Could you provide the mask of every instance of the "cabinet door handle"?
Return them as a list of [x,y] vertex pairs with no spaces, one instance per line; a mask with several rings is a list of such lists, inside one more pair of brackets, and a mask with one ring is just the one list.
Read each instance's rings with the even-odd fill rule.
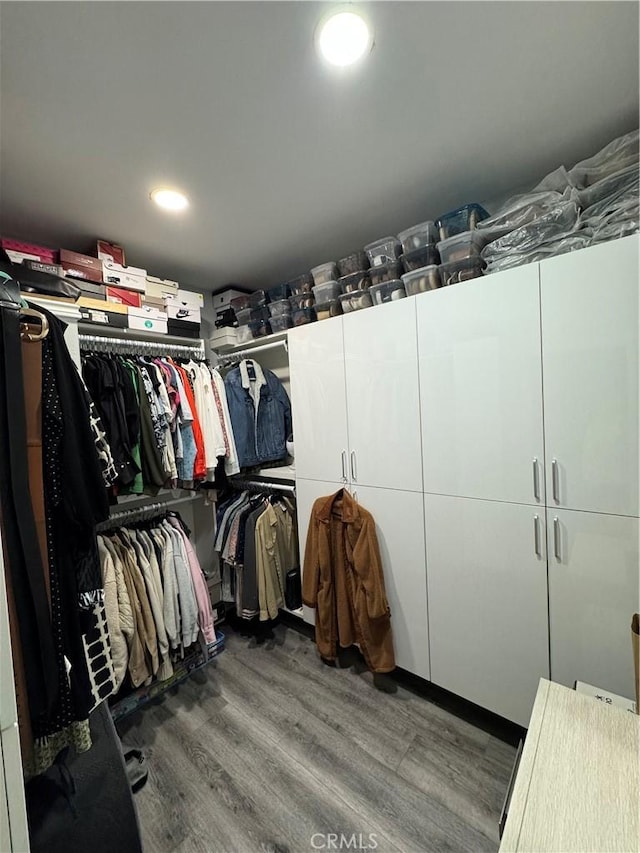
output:
[[347,451],[343,450],[341,454],[342,470],[342,481],[346,483],[348,478],[347,475]]
[[554,523],[553,521],[554,531],[554,553],[557,560],[561,562],[561,554],[560,527],[560,523],[558,517],[554,517]]
[[351,452],[351,474],[353,482],[357,482],[356,456],[354,449]]
[[532,462],[533,476],[533,489],[534,497],[537,501],[540,499],[539,478],[538,457],[534,457]]
[[534,548],[536,556],[541,556],[540,543],[540,529],[539,524],[540,522],[539,515],[535,514],[534,517]]
[[552,476],[552,489],[553,499],[557,504],[560,501],[559,496],[559,480],[558,463],[556,459],[553,459],[551,464]]

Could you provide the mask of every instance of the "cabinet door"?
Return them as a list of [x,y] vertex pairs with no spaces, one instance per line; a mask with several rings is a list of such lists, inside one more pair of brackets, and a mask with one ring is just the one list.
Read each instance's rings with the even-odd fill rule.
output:
[[432,681],[473,702],[523,726],[528,724],[540,677],[549,677],[547,582],[544,513],[534,506],[433,495],[425,495],[430,648]]
[[375,518],[385,582],[385,587],[391,613],[391,622],[397,666],[425,679],[430,680],[425,550],[423,505],[423,497],[420,493],[358,486],[353,487],[356,498]]
[[425,492],[544,505],[544,480],[539,288],[539,267],[534,264],[417,296],[417,304],[423,451],[424,486]]
[[421,454],[415,307],[415,299],[405,299],[397,302],[350,314],[344,317],[345,364],[346,372],[348,421],[350,445],[350,480],[356,484],[422,492]]
[[288,337],[289,345],[290,381],[293,420],[296,475],[304,479],[339,481],[346,473],[348,445],[342,319],[337,318],[303,326],[291,331]]
[[549,505],[622,515],[639,516],[638,447],[638,328],[639,238],[633,236],[548,260],[540,264],[541,288],[547,490]]
[[577,679],[628,698],[634,697],[634,680],[630,630],[632,614],[640,609],[638,536],[640,523],[634,518],[549,508],[548,513],[549,588],[551,678],[572,688]]
[[[325,482],[314,480],[307,480],[296,478],[296,498],[301,575],[303,576],[305,550],[311,512],[315,501],[318,497],[334,494],[339,489],[343,487],[342,483],[336,481],[332,482]],[[315,624],[315,611],[303,605],[303,619],[310,624]]]

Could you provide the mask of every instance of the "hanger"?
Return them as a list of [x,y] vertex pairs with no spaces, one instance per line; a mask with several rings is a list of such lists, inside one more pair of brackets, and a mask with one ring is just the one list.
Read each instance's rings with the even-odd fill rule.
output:
[[42,340],[49,334],[49,323],[47,317],[40,312],[34,309],[26,307],[20,309],[20,318],[26,317],[33,318],[40,322],[40,331],[34,334],[31,330],[33,323],[22,321],[20,323],[20,331],[21,339],[30,342],[37,342]]

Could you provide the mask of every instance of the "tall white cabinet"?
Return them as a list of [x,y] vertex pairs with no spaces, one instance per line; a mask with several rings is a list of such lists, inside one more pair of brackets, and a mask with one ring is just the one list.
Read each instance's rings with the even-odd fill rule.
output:
[[[290,376],[296,458],[296,481],[301,559],[302,566],[310,511],[316,497],[331,494],[343,485],[375,516],[391,616],[397,665],[429,679],[428,631],[420,433],[417,382],[418,378],[415,300],[405,301],[298,328],[289,333]],[[313,622],[313,612],[304,608],[304,620]]]
[[290,335],[291,381],[299,496],[346,484],[377,519],[399,665],[515,722],[526,725],[540,676],[571,685],[579,679],[630,697],[633,691],[629,629],[632,614],[640,609],[638,534],[639,515],[638,336],[639,237],[634,236],[291,331]]

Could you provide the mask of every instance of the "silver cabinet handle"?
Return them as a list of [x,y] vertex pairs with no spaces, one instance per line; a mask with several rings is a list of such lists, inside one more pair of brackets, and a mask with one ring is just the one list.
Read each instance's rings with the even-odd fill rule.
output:
[[554,517],[554,523],[553,521],[554,531],[554,553],[557,560],[561,562],[561,555],[560,550],[561,546],[560,537],[560,523],[558,517]]
[[538,457],[534,457],[532,462],[533,474],[533,487],[534,497],[537,501],[540,499],[539,478]]
[[355,451],[351,450],[351,474],[353,482],[357,482],[356,460]]
[[558,463],[556,459],[553,459],[551,464],[552,478],[552,489],[553,499],[557,504],[560,501],[559,496],[559,478]]
[[347,482],[348,477],[347,476],[347,451],[343,450],[341,454],[342,470],[342,478],[343,482]]
[[539,524],[540,522],[539,515],[536,514],[534,517],[534,548],[536,556],[541,556],[540,543],[540,531]]

